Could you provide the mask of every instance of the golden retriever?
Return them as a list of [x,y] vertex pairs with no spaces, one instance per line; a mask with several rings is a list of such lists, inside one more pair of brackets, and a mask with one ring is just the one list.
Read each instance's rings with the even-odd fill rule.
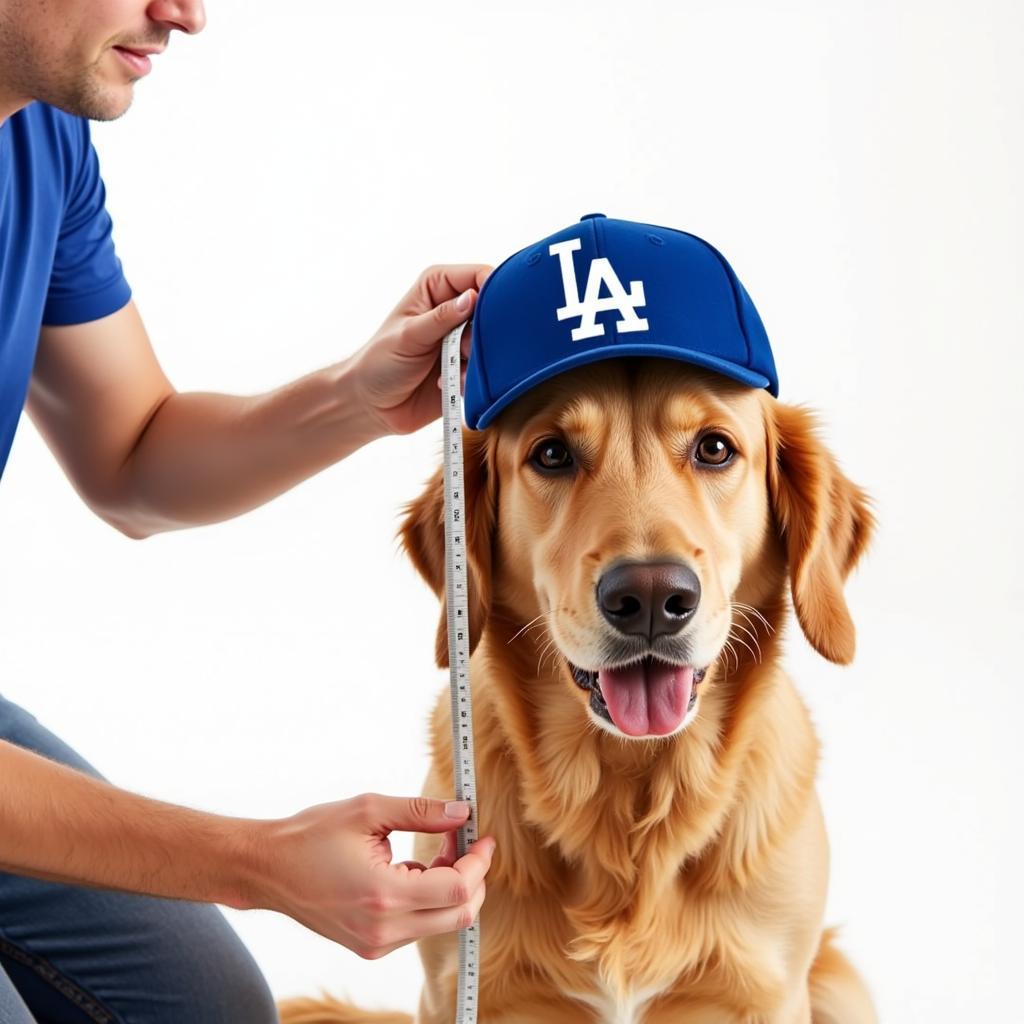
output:
[[[498,840],[481,913],[481,1024],[867,1024],[877,1019],[865,986],[823,928],[829,850],[814,782],[819,747],[806,708],[780,663],[789,596],[807,641],[829,661],[847,664],[854,655],[854,631],[842,584],[868,543],[874,525],[866,494],[847,479],[816,435],[813,415],[741,383],[671,360],[630,358],[594,363],[551,379],[516,401],[485,431],[465,433],[473,656],[471,665],[480,832]],[[443,501],[440,469],[407,511],[400,534],[416,567],[443,600]],[[418,942],[426,977],[416,1024],[453,1024],[458,936],[448,934]],[[362,1011],[333,1000],[293,1000],[282,1006],[284,1024],[409,1023],[409,1014]],[[439,693],[432,726],[432,760],[423,795],[449,798],[452,772],[450,697]],[[438,835],[417,835],[414,856],[427,864],[438,850]],[[447,664],[447,635],[442,608],[436,660]]]

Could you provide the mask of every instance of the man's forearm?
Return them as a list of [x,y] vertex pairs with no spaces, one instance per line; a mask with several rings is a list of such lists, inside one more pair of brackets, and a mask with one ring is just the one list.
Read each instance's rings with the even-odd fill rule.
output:
[[383,434],[379,423],[366,415],[355,394],[348,362],[316,372],[265,395],[248,397],[200,393],[172,394],[156,411],[122,469],[118,486],[112,492],[117,499],[103,514],[128,535],[142,537],[162,531],[222,521],[259,506]]
[[[382,435],[411,433],[441,416],[439,381],[442,340],[471,317],[476,294],[489,269],[479,264],[428,267],[368,342],[347,359],[266,394],[253,398],[201,393],[179,394],[160,368],[134,302],[98,320],[69,325],[43,325],[25,407],[78,492],[96,513],[132,537],[225,520],[262,504]],[[462,331],[460,376],[465,374],[470,334]]]
[[10,872],[55,881],[244,907],[252,905],[252,894],[256,889],[259,822],[204,813],[132,794],[5,741],[0,741],[0,868]]

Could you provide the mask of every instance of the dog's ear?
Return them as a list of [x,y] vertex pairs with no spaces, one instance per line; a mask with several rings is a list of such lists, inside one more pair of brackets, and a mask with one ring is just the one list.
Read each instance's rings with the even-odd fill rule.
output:
[[855,630],[843,593],[843,583],[865,549],[875,526],[868,495],[841,472],[835,460],[816,434],[817,423],[812,413],[805,409],[773,402],[767,418],[768,448],[768,486],[778,532],[786,552],[794,609],[804,634],[815,649],[830,661],[846,665],[854,658]]
[[[470,651],[474,650],[490,612],[492,551],[497,503],[497,486],[492,460],[493,452],[490,431],[464,431],[463,441],[465,484],[466,540],[468,551]],[[444,488],[442,467],[434,473],[422,494],[403,509],[404,516],[399,532],[401,542],[417,569],[439,597],[442,605],[436,640],[436,660],[439,667],[448,667],[448,640],[445,591],[444,534]]]

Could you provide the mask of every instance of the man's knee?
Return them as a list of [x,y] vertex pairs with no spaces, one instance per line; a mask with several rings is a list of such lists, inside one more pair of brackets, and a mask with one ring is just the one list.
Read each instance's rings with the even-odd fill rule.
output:
[[192,1024],[280,1024],[274,1000],[267,981],[251,956],[239,940],[237,948],[231,951],[219,950],[215,961],[206,960],[194,977],[195,989],[186,996],[186,1006],[180,1014],[173,1014],[164,1021],[161,1017],[153,1024],[168,1024],[187,1020]]
[[270,989],[255,960],[218,908],[204,904],[177,904],[165,917],[158,940],[148,942],[141,959],[126,970],[125,982],[118,995],[108,998],[108,1003],[123,1024],[253,1024],[278,1024],[279,1019]]

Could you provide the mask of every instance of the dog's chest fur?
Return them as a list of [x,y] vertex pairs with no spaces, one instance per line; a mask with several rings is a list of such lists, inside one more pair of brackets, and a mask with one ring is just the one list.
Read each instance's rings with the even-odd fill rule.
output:
[[624,997],[619,996],[607,989],[600,994],[577,992],[566,992],[567,995],[586,1004],[595,1010],[597,1024],[643,1024],[643,1011],[652,998],[660,994],[663,989],[658,986],[646,989],[634,990]]
[[[488,895],[481,914],[482,974],[481,1006],[506,1007],[536,1000],[564,999],[559,1020],[635,1024],[661,1020],[668,1004],[659,998],[694,998],[715,1006],[724,993],[741,988],[755,1006],[772,1005],[782,997],[787,969],[779,950],[787,945],[787,928],[796,907],[768,895],[777,886],[761,878],[749,860],[762,852],[750,837],[758,822],[746,822],[740,836],[735,814],[723,818],[723,808],[738,805],[713,779],[694,787],[695,767],[665,762],[639,778],[588,771],[577,725],[548,720],[543,738],[510,750],[508,729],[525,726],[514,710],[502,709],[491,690],[477,702],[478,772],[492,783],[481,797],[480,834],[494,834],[501,852],[488,877]],[[434,724],[434,772],[425,790],[429,796],[445,794],[450,750],[449,710],[442,698],[437,705]],[[455,943],[428,943],[427,978],[449,978],[457,965]],[[807,752],[789,748],[790,760],[813,762],[813,735],[806,734]],[[796,793],[778,793],[777,803],[790,805]],[[704,861],[691,852],[704,848],[716,853]],[[720,813],[707,813],[706,800]],[[729,877],[716,877],[729,864]]]

